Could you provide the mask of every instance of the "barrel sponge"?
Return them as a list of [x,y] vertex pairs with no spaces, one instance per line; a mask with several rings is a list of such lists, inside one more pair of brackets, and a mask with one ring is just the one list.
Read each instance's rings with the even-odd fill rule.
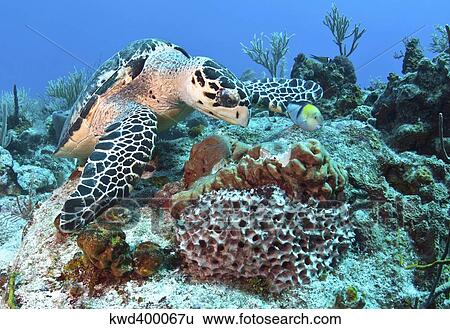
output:
[[[230,158],[222,160],[223,166],[217,168],[214,172],[199,178],[195,181],[189,180],[189,189],[178,193],[173,196],[171,202],[171,213],[173,217],[177,218],[184,208],[189,205],[192,200],[196,200],[206,192],[223,189],[234,189],[238,190],[256,188],[268,185],[276,185],[286,192],[289,197],[305,201],[312,197],[319,200],[338,200],[342,198],[344,187],[347,181],[347,173],[341,166],[332,160],[328,153],[318,141],[314,139],[309,140],[295,144],[284,154],[273,155],[259,146],[247,149],[234,145]],[[197,153],[191,153],[190,164],[202,162],[191,158]],[[188,169],[195,172],[191,164]]]
[[204,194],[191,206],[185,208],[177,222],[176,229],[179,250],[186,273],[197,279],[230,280],[248,279],[262,277],[266,280],[272,292],[278,292],[288,287],[308,282],[319,273],[329,270],[335,265],[340,255],[346,250],[354,236],[352,227],[348,219],[347,205],[327,207],[319,207],[319,203],[311,199],[307,203],[290,200],[284,191],[275,185],[246,190],[225,190],[211,191]]

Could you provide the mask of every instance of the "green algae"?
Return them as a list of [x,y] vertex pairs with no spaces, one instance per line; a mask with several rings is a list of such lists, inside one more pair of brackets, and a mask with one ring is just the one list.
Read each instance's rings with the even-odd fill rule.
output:
[[8,282],[7,293],[7,304],[10,309],[18,309],[19,307],[16,302],[15,295],[15,291],[16,279],[18,275],[18,273],[14,272],[10,275]]

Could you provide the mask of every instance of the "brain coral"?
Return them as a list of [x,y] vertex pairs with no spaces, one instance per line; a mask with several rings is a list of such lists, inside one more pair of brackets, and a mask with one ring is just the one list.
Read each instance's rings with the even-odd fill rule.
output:
[[245,190],[222,190],[205,193],[192,206],[185,208],[177,222],[177,237],[185,271],[194,277],[201,279],[244,279],[262,277],[267,281],[272,291],[279,291],[294,284],[305,283],[320,272],[331,268],[353,238],[353,231],[348,219],[347,206],[324,208],[319,208],[317,202],[304,203],[289,200],[285,192],[274,185],[260,188]]
[[[231,157],[221,160],[225,164],[214,173],[210,173],[203,170],[194,170],[193,164],[198,163],[204,166],[203,162],[192,158],[197,152],[193,152],[186,168],[189,168],[189,172],[204,172],[206,177],[196,174],[196,181],[189,180],[188,185],[189,189],[178,193],[173,196],[171,202],[171,212],[175,219],[192,200],[196,200],[203,194],[210,191],[225,189],[234,189],[238,190],[255,188],[268,185],[276,185],[285,191],[289,197],[305,201],[312,197],[319,200],[340,199],[347,179],[347,172],[333,161],[317,139],[309,139],[293,145],[287,153],[275,156],[270,154],[260,146],[244,148],[236,142],[231,148]],[[194,175],[187,175],[191,178]]]

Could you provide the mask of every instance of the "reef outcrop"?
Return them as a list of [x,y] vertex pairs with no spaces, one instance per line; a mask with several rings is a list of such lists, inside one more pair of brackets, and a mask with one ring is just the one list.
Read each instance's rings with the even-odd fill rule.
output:
[[77,239],[77,243],[87,260],[93,264],[98,270],[110,270],[114,277],[121,277],[130,272],[133,271],[132,263],[132,259],[130,255],[130,248],[125,239],[125,233],[121,230],[113,226],[107,227],[103,227],[99,225],[92,225],[82,232]]
[[[292,76],[316,80],[325,86],[325,96],[318,105],[327,118],[321,130],[310,132],[299,129],[285,116],[267,117],[265,110],[256,114],[245,129],[198,115],[180,123],[166,134],[161,134],[150,167],[155,170],[138,184],[130,198],[122,203],[107,212],[80,235],[60,236],[52,222],[78,182],[70,180],[52,193],[47,193],[67,179],[74,165],[71,161],[52,159],[53,146],[47,128],[8,123],[8,145],[0,148],[0,253],[0,308],[5,307],[6,283],[11,281],[17,308],[304,308],[410,308],[427,299],[437,273],[436,261],[443,257],[448,234],[450,170],[438,141],[438,113],[442,111],[444,119],[443,141],[449,151],[449,55],[444,52],[429,60],[410,42],[404,56],[404,76],[390,74],[387,83],[373,83],[367,90],[357,86],[353,68],[346,58],[318,61],[299,56]],[[450,300],[443,293],[432,301],[431,307],[448,308]],[[269,297],[261,293],[267,283],[270,291],[284,291],[279,295]],[[445,266],[438,285],[446,285],[448,271]],[[25,201],[24,213],[14,213]],[[26,191],[24,186],[33,186],[37,191]]]
[[271,291],[278,292],[286,288],[305,283],[324,270],[330,270],[350,242],[353,235],[345,208],[325,203],[327,201],[343,199],[345,185],[347,181],[347,173],[341,166],[334,162],[318,140],[311,139],[292,145],[285,153],[274,155],[260,146],[251,147],[240,142],[229,141],[219,137],[210,137],[192,147],[191,155],[185,166],[184,185],[187,190],[176,193],[171,200],[171,215],[177,219],[176,228],[178,247],[186,272],[197,279],[236,280],[264,277]]
[[325,116],[333,118],[340,117],[350,114],[357,106],[364,104],[364,94],[362,90],[356,83],[356,78],[355,69],[351,61],[346,56],[338,56],[326,63],[322,63],[307,57],[301,53],[295,58],[293,67],[291,73],[291,78],[297,78],[311,80],[318,82],[322,87],[324,91],[324,95],[322,99],[316,102]]
[[[450,61],[450,54],[442,53],[432,60],[424,57],[416,58],[413,63],[410,55],[404,58],[407,73],[403,76],[389,74],[387,87],[375,103],[373,107],[373,113],[376,120],[376,127],[386,133],[386,141],[398,151],[416,151],[423,154],[439,154],[438,113],[443,113],[444,118],[450,118]],[[450,125],[445,125],[444,136],[450,136]],[[407,54],[414,51],[410,49]]]
[[[209,175],[205,175],[194,183],[189,180],[189,188],[174,195],[171,202],[171,213],[177,219],[181,211],[193,200],[197,199],[206,192],[223,189],[236,189],[240,190],[272,185],[278,186],[286,192],[289,197],[307,202],[308,198],[315,198],[319,200],[342,199],[344,188],[347,178],[347,174],[345,170],[332,160],[328,153],[317,140],[309,139],[309,140],[295,144],[285,154],[273,155],[259,146],[251,147],[238,143],[230,144],[230,158],[222,158],[222,167]],[[196,153],[191,153],[191,158],[187,163],[202,163],[203,160],[199,161],[195,159]],[[218,161],[215,165],[221,164]]]

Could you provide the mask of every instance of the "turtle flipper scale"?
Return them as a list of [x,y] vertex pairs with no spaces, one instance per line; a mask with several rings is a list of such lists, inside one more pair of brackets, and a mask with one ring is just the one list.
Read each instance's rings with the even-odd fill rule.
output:
[[323,95],[323,91],[320,85],[310,80],[294,79],[264,79],[266,80],[249,81],[245,83],[252,97],[251,98],[252,105],[256,108],[267,109],[273,112],[285,113],[289,104],[303,102],[305,101],[313,103],[320,99]]
[[134,102],[127,102],[121,116],[106,128],[105,133],[100,139],[85,166],[78,186],[65,203],[62,210],[59,225],[61,231],[67,233],[79,230],[94,219],[99,213],[119,199],[127,197],[134,186],[138,181],[151,157],[155,141],[157,126],[157,117],[150,109]]

